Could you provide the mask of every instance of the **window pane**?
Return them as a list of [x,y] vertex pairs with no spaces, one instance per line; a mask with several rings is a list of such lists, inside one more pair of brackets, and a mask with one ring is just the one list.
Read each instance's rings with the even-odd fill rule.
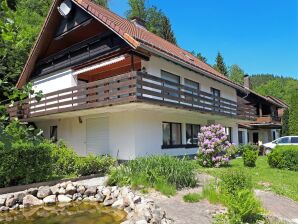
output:
[[182,143],[181,138],[181,124],[172,123],[172,145],[178,145]]
[[291,143],[298,143],[298,137],[291,137]]
[[238,131],[238,138],[239,144],[243,144],[244,143],[243,139],[244,135],[243,137],[244,133],[243,131]]
[[50,138],[53,142],[57,142],[58,140],[58,132],[57,134],[58,130],[58,127],[56,126],[50,126]]
[[200,131],[200,125],[193,125],[193,139],[192,144],[198,144],[198,134]]
[[190,124],[186,124],[186,144],[192,144],[192,125]]
[[171,145],[170,134],[170,123],[163,123],[163,145]]
[[[185,86],[189,87],[195,90],[199,90],[199,83],[192,81],[188,79],[185,79],[184,82]],[[191,93],[193,92],[189,90],[188,90],[185,91]]]
[[289,138],[287,137],[283,137],[285,138],[281,138],[278,142],[279,143],[283,143],[281,144],[285,143],[289,143]]

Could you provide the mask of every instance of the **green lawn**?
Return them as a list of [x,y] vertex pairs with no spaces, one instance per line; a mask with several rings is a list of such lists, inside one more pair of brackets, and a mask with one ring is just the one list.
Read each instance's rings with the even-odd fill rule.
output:
[[270,168],[267,162],[267,157],[259,157],[256,164],[256,168],[248,168],[243,166],[243,161],[241,158],[232,160],[231,163],[231,167],[225,168],[199,168],[199,172],[204,172],[214,176],[218,176],[219,177],[224,170],[243,168],[251,174],[253,182],[254,188],[259,189],[263,189],[270,190],[278,194],[283,195],[298,201],[298,172]]

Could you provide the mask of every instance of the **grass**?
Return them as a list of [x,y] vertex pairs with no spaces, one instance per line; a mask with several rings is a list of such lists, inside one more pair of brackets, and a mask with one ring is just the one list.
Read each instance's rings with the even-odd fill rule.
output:
[[184,201],[190,203],[195,203],[200,201],[205,198],[204,197],[202,194],[198,193],[190,193],[185,195],[184,194],[183,199]]
[[223,168],[204,168],[200,167],[199,170],[200,172],[204,172],[217,177],[220,177],[224,171],[228,171],[230,169],[238,169],[242,168],[246,170],[252,177],[253,187],[257,189],[270,190],[276,193],[293,199],[293,200],[298,201],[298,172],[291,171],[287,170],[276,169],[269,167],[266,157],[259,157],[256,163],[256,167],[250,168],[244,167],[242,158],[231,160],[231,167]]

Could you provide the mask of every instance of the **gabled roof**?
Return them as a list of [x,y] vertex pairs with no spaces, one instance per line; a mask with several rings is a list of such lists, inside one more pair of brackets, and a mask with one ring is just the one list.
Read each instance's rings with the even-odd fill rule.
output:
[[272,101],[276,102],[277,103],[283,108],[288,108],[289,107],[287,103],[280,99],[276,97],[272,96],[268,96],[266,97]]
[[[207,64],[201,61],[188,52],[171,43],[148,31],[135,25],[135,24],[119,16],[107,9],[89,0],[71,0],[76,4],[118,35],[123,39],[131,46],[135,49],[148,51],[151,53],[159,55],[168,59],[182,64],[193,70],[201,72],[205,75],[238,89],[245,91],[245,89],[240,85],[236,84]],[[17,87],[23,86],[27,81],[33,69],[34,65],[37,61],[40,50],[46,39],[50,38],[52,34],[50,30],[53,30],[53,26],[57,25],[57,21],[59,21],[59,16],[57,7],[63,0],[55,0],[51,8],[41,32],[31,52],[18,81]]]

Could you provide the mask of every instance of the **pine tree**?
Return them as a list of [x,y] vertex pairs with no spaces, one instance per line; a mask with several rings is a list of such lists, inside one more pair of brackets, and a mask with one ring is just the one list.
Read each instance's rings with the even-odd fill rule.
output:
[[128,0],[128,4],[130,9],[128,10],[126,14],[127,14],[127,18],[130,20],[134,18],[135,17],[137,17],[145,21],[147,21],[147,10],[145,5],[146,1],[147,0]]
[[169,17],[163,16],[161,23],[161,30],[159,36],[168,41],[176,45],[177,44],[175,36],[171,26],[171,24],[168,18]]
[[225,76],[228,76],[228,71],[226,66],[224,62],[224,60],[220,52],[218,52],[216,59],[216,64],[214,66],[215,69],[219,72]]
[[200,52],[196,53],[197,52],[194,51],[190,52],[192,54],[197,58],[202,61],[202,62],[207,63],[207,58],[203,56]]
[[108,0],[93,0],[94,2],[106,8],[108,8]]
[[235,64],[231,66],[229,70],[229,78],[233,81],[239,84],[243,85],[244,81],[244,77],[245,73],[244,72],[238,65]]
[[291,96],[290,106],[289,113],[289,134],[292,135],[298,135],[298,89],[295,89],[297,90],[293,92]]
[[289,109],[285,109],[282,117],[282,136],[286,136],[289,135]]

